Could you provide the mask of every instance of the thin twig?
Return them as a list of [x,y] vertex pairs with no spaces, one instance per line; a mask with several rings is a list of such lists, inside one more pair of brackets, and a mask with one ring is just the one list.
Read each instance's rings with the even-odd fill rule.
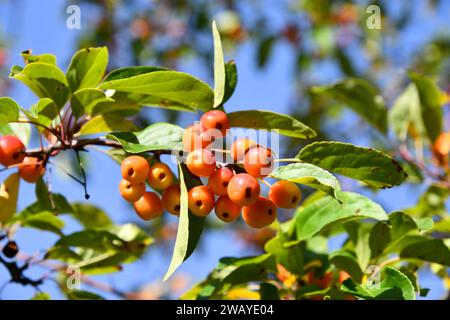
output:
[[77,150],[75,150],[75,152],[80,169],[82,174],[83,180],[83,185],[85,194],[85,198],[87,201],[90,197],[87,190],[87,179],[85,171],[79,155],[79,151]]

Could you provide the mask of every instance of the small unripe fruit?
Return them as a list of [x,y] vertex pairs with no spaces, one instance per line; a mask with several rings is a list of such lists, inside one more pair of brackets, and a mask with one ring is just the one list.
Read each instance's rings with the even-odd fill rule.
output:
[[22,162],[24,158],[25,147],[21,140],[15,136],[8,135],[6,136],[0,137],[0,164],[5,166],[9,166],[17,164]]
[[252,148],[257,146],[256,142],[248,138],[240,138],[233,142],[230,149],[232,158],[235,162],[240,161],[244,158],[245,154]]
[[35,157],[25,157],[19,167],[19,174],[22,179],[30,183],[34,183],[38,181],[40,177],[44,174],[45,170],[45,169],[41,160]]
[[271,173],[273,169],[274,163],[271,150],[266,148],[260,147],[256,147],[249,150],[246,154],[244,160],[244,167],[247,173],[255,177],[266,177]]
[[241,211],[241,207],[232,201],[229,197],[225,195],[218,198],[215,205],[215,213],[217,217],[221,220],[225,222],[232,222],[236,220],[239,216]]
[[146,182],[145,181],[148,175],[149,169],[149,165],[146,159],[140,156],[133,155],[128,157],[122,161],[121,168],[122,177],[130,182],[134,184]]
[[204,139],[203,134],[206,130],[206,128],[200,124],[198,123],[193,125],[186,128],[182,140],[184,149],[189,152],[197,149],[201,149],[206,148],[209,143],[208,141]]
[[151,166],[149,171],[148,178],[149,185],[154,189],[163,190],[169,187],[172,183],[174,179],[174,176],[170,169],[166,164],[158,162]]
[[244,220],[250,227],[257,228],[262,228],[271,225],[275,221],[277,214],[276,208],[274,204],[268,199],[264,197],[259,197],[257,201],[251,205],[243,207],[242,211],[242,215]]
[[323,275],[317,278],[316,277],[313,271],[312,271],[307,274],[307,280],[308,284],[312,285],[316,285],[320,288],[323,289],[328,288],[333,279],[333,274],[331,271],[327,272]]
[[204,149],[198,149],[189,153],[186,159],[186,164],[190,172],[195,175],[199,177],[205,177],[209,176],[213,174],[216,168],[216,163],[215,158],[211,151]]
[[206,186],[197,186],[189,190],[188,197],[188,206],[190,211],[195,215],[202,217],[206,216],[211,212],[215,205],[214,196],[213,192]]
[[295,183],[283,180],[281,180],[274,183],[271,187],[269,191],[268,197],[277,207],[282,208],[296,208],[301,199],[301,192],[299,188]]
[[220,130],[223,136],[227,135],[227,131],[230,127],[228,119],[226,113],[220,110],[211,110],[202,115],[202,116],[200,120],[203,126],[207,129],[213,129]]
[[123,179],[122,179],[119,184],[119,190],[122,197],[127,201],[131,202],[135,202],[139,200],[143,195],[145,192],[145,184],[141,182],[142,183],[133,184],[127,180]]
[[178,185],[172,185],[163,191],[162,198],[162,202],[165,209],[165,210],[174,215],[179,215],[180,213],[180,197],[181,195],[180,190],[180,186]]
[[240,206],[249,206],[257,201],[260,193],[260,186],[257,180],[253,177],[249,175],[244,173],[240,173],[232,177],[228,184],[227,191],[229,198],[234,202]]
[[14,258],[17,254],[19,250],[19,249],[16,242],[14,241],[9,241],[5,246],[2,251],[3,255],[9,258]]
[[161,200],[157,194],[153,192],[145,192],[139,200],[134,203],[134,207],[137,214],[144,220],[150,220],[155,218],[163,214],[164,210]]
[[225,167],[223,167],[218,169],[210,176],[208,181],[208,185],[213,192],[218,195],[221,196],[227,195],[227,190],[229,182],[233,176],[233,172],[229,169]]

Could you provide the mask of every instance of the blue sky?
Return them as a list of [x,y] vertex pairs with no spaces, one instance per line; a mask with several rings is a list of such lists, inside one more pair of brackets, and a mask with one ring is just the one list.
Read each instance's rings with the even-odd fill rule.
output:
[[[9,51],[10,55],[8,65],[23,64],[19,52],[27,49],[33,49],[34,53],[54,53],[58,58],[58,64],[64,71],[75,48],[76,39],[82,31],[67,29],[65,25],[67,0],[49,0],[33,1],[16,1],[22,4],[15,6],[8,5],[9,1],[0,1],[0,30],[6,33],[6,38],[11,39]],[[252,107],[275,110],[279,112],[289,112],[293,86],[291,79],[294,60],[288,47],[282,44],[275,48],[274,57],[264,71],[257,70],[255,60],[255,46],[246,42],[231,58],[235,59],[239,69],[239,84],[233,97],[227,104],[227,110],[232,111]],[[89,191],[92,197],[89,201],[107,211],[115,222],[121,223],[137,221],[133,212],[118,195],[117,186],[121,178],[118,165],[101,153],[89,152]],[[202,279],[217,263],[219,258],[226,256],[239,256],[251,254],[250,250],[237,243],[231,231],[215,231],[206,233],[205,246],[196,252],[179,270],[190,275],[192,281]],[[158,249],[150,248],[149,254],[142,260],[130,265],[126,265],[122,272],[112,275],[95,277],[102,281],[113,284],[121,289],[161,280],[169,264],[172,248]],[[440,30],[449,29],[449,22],[445,19],[445,15],[434,17],[424,10],[422,14],[416,15],[417,22],[405,34],[401,43],[389,43],[389,50],[411,56],[412,52],[426,41],[430,35]],[[389,211],[413,205],[419,192],[411,187],[400,187],[393,190],[382,190],[375,197]],[[57,238],[48,233],[28,229],[18,231],[16,240],[23,251],[29,253],[51,246]],[[53,190],[65,194],[70,201],[84,201],[83,190],[79,185],[57,173],[56,167],[53,171]],[[36,101],[36,97],[22,85],[17,82],[10,94],[21,106],[28,107]],[[34,289],[9,284],[3,291],[2,298],[13,299],[23,299],[33,295]],[[21,209],[34,201],[34,186],[22,182],[19,202]],[[438,280],[430,274],[424,274],[425,287],[433,287],[429,298],[440,298],[444,292]],[[205,76],[204,70],[193,61],[182,65],[182,69],[210,82]],[[329,65],[316,70],[316,75],[324,82],[335,80],[328,75],[334,75]],[[54,283],[49,282],[41,288],[55,298],[62,298]],[[65,232],[76,231],[79,227],[75,221],[68,221]],[[197,115],[187,115],[181,120],[181,125],[186,125],[196,119]],[[156,109],[149,108],[146,112],[150,113],[153,119],[157,119],[162,114]],[[0,267],[0,284],[6,277],[5,270]],[[450,1],[448,1],[443,11],[450,12]],[[43,271],[39,269],[28,274],[40,275]],[[114,296],[102,293],[105,297],[114,298]],[[281,18],[274,15],[274,23]],[[406,67],[399,61],[398,68]],[[6,173],[1,173],[0,178],[4,179]],[[83,6],[82,9],[82,29],[83,27]],[[393,4],[393,10],[398,10]],[[90,289],[84,285],[83,289]]]

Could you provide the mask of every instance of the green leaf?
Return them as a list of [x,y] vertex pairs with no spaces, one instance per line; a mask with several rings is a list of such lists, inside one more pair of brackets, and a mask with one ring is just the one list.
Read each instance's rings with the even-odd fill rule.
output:
[[[59,110],[57,106],[54,101],[49,98],[41,98],[36,104],[31,107],[30,111],[37,116],[37,122],[47,127],[50,127],[53,121],[58,115]],[[42,127],[38,127],[39,132],[44,130]]]
[[25,146],[28,145],[30,139],[31,133],[31,125],[28,123],[10,123],[8,124],[0,124],[0,134],[5,135],[12,135],[16,136],[22,141]]
[[232,60],[225,64],[225,72],[226,76],[225,87],[225,91],[222,103],[223,104],[229,100],[233,94],[237,85],[238,80],[238,76],[237,69],[235,62]]
[[112,225],[112,222],[108,215],[101,209],[90,204],[84,203],[73,203],[72,206],[74,210],[72,214],[85,228],[97,228],[106,227]]
[[10,77],[20,81],[26,85],[40,98],[50,98],[55,102],[59,109],[63,107],[67,100],[69,95],[68,83],[64,74],[59,68],[51,64],[38,62],[27,64],[23,69],[19,67],[13,67]]
[[101,103],[94,108],[93,112],[98,113],[103,113],[111,110],[127,110],[131,111],[138,110],[143,106],[148,107],[154,107],[161,108],[169,110],[181,111],[186,112],[195,112],[196,109],[188,105],[183,102],[178,102],[152,95],[146,94],[131,93],[113,90],[111,97],[115,102]]
[[[387,247],[384,249],[384,253],[401,251],[400,250],[411,243],[408,237],[418,235],[422,231],[428,230],[430,223],[429,219],[420,219],[416,220],[407,214],[401,211],[397,211],[390,214],[389,213],[390,235],[391,240]],[[421,238],[419,236],[419,241]]]
[[213,278],[220,281],[221,290],[227,290],[236,285],[260,279],[263,275],[263,272],[267,270],[276,271],[276,265],[274,257],[268,253],[263,255],[250,257],[236,258],[228,258],[228,257],[220,259],[218,267],[213,273]]
[[369,199],[359,194],[348,192],[338,192],[337,195],[342,204],[335,199],[329,196],[319,199],[307,206],[299,208],[294,216],[297,236],[297,240],[305,240],[312,237],[329,225],[336,222],[340,222],[353,219],[370,218],[378,220],[387,220],[388,218],[385,212],[380,206]]
[[380,284],[380,288],[383,289],[397,288],[401,290],[403,299],[408,300],[415,300],[415,294],[414,287],[408,277],[402,273],[400,271],[390,267],[385,267],[382,271],[383,280]]
[[18,196],[20,183],[20,178],[18,173],[14,173],[9,176],[0,185],[0,222],[6,222],[13,217],[14,213],[16,212]]
[[450,233],[450,216],[449,218],[445,218],[440,220],[434,225],[433,230],[438,232],[449,233]]
[[109,249],[118,250],[124,246],[124,241],[114,234],[106,230],[102,230],[86,229],[88,230],[79,231],[62,237],[56,242],[55,247],[73,247],[88,248],[100,251],[105,251]]
[[137,129],[136,125],[131,121],[118,116],[108,115],[99,115],[94,117],[84,124],[81,128],[78,134],[81,136],[86,135],[91,135],[101,133],[108,133],[116,131],[133,131]]
[[413,130],[417,136],[423,139],[425,136],[425,130],[421,112],[421,108],[419,96],[417,88],[414,84],[410,84],[396,100],[390,110],[388,115],[389,125],[393,130],[398,139],[402,141],[406,140],[409,128]]
[[132,77],[156,71],[169,71],[168,69],[163,67],[147,66],[134,66],[130,67],[125,67],[113,70],[105,77],[104,82],[123,79]]
[[385,188],[400,184],[406,179],[406,174],[400,165],[390,156],[380,151],[375,150],[371,148],[358,147],[351,144],[338,142],[317,142],[308,145],[301,150],[297,157],[304,162],[310,163],[327,170],[355,179],[360,180],[373,187]]
[[56,56],[52,54],[48,54],[34,55],[28,50],[23,52],[22,51],[21,55],[24,59],[26,63],[40,62],[55,65],[56,67]]
[[53,247],[49,249],[48,249],[44,257],[45,257],[46,260],[54,260],[63,261],[69,263],[77,262],[82,260],[82,257],[78,254],[69,248],[65,247]]
[[442,131],[443,125],[443,110],[441,104],[441,92],[438,86],[431,79],[415,73],[409,73],[410,77],[416,86],[420,98],[421,108],[421,114],[427,135],[431,142],[435,141]]
[[305,163],[294,163],[276,168],[271,174],[271,177],[282,180],[287,180],[293,182],[298,183],[312,187],[316,189],[327,193],[334,197],[336,197],[335,191],[340,191],[340,185],[337,179],[329,172],[311,164]]
[[301,122],[289,116],[270,111],[258,110],[246,110],[228,113],[228,117],[231,127],[238,127],[268,130],[276,130],[279,134],[296,138],[311,138],[316,136],[316,132]]
[[353,280],[349,278],[344,281],[341,287],[341,290],[346,293],[348,293],[360,298],[367,300],[372,300],[374,299],[374,295],[370,290],[370,289],[362,285],[356,284]]
[[64,221],[57,216],[53,213],[49,211],[44,211],[35,214],[29,215],[22,215],[15,221],[19,221],[24,227],[29,227],[40,230],[49,231],[57,234],[62,236],[62,230],[64,227]]
[[68,290],[64,293],[66,293],[68,299],[71,300],[105,300],[104,298],[99,295],[98,294],[82,290]]
[[304,245],[301,243],[296,243],[287,247],[288,240],[287,236],[279,232],[275,237],[266,242],[264,248],[266,252],[271,254],[275,257],[277,262],[285,267],[289,271],[294,274],[299,275],[303,273],[304,255]]
[[171,261],[168,269],[164,277],[165,282],[185,260],[189,258],[196,246],[203,230],[205,218],[196,216],[188,210],[188,190],[196,186],[201,184],[201,181],[190,174],[184,164],[179,164],[179,177],[181,194],[180,197],[180,212],[178,228],[175,244]]
[[450,266],[450,250],[441,239],[429,239],[425,238],[421,241],[418,241],[411,244],[403,248],[403,249],[400,253],[400,257],[405,258],[410,258],[417,259],[429,262],[436,263],[447,266]]
[[142,130],[137,132],[118,132],[107,135],[107,138],[115,140],[120,143],[127,153],[142,153],[155,150],[183,150],[182,139],[184,132],[184,130],[178,126],[171,124],[162,122],[153,124]]
[[358,263],[362,270],[366,270],[369,264],[372,253],[371,254],[370,240],[370,236],[372,229],[372,225],[365,223],[356,223],[357,225],[356,235],[356,239],[351,240],[355,243],[355,252]]
[[44,292],[39,292],[35,294],[31,299],[32,300],[51,300],[51,298],[49,294]]
[[215,22],[214,20],[212,23],[212,31],[214,43],[214,104],[214,109],[222,104],[225,93],[226,77],[225,64],[222,46],[220,35]]
[[260,300],[280,300],[280,296],[278,290],[276,286],[272,284],[267,282],[264,282],[260,284],[259,293],[260,291]]
[[41,206],[42,208],[51,210],[50,209],[52,208],[52,204],[49,191],[48,186],[44,181],[42,177],[37,181],[35,189],[35,193],[37,200],[37,201]]
[[356,284],[352,279],[345,280],[341,288],[342,291],[367,300],[415,300],[415,296],[414,287],[408,277],[398,270],[390,267],[384,267],[381,272],[383,280],[379,283],[371,287]]
[[[84,273],[93,274],[100,274],[119,271],[121,270],[120,264],[133,262],[141,256],[146,250],[147,246],[153,242],[153,239],[149,238],[147,234],[134,224],[126,224],[124,225],[116,225],[93,229],[88,229],[62,237],[46,255],[48,259],[60,260],[75,266],[82,268]],[[70,247],[76,247],[76,252],[71,250]]]
[[312,88],[312,92],[316,94],[328,96],[350,108],[383,133],[387,133],[387,110],[383,98],[376,87],[375,87],[366,80],[355,78],[349,78],[333,84],[325,86]]
[[388,246],[391,241],[391,237],[390,230],[389,226],[384,222],[379,222],[375,224],[370,233],[369,242],[371,254],[371,258],[377,257],[383,253],[384,249]]
[[12,99],[8,97],[1,97],[0,100],[0,125],[6,124],[10,122],[17,121],[18,121],[19,115],[19,107],[17,103]]
[[108,61],[108,49],[105,47],[99,47],[97,48],[87,48],[77,51],[72,58],[66,74],[71,91],[74,92],[80,89],[90,87],[95,87],[102,79],[107,67]]
[[73,114],[77,119],[86,113],[90,115],[94,114],[93,110],[99,104],[103,102],[110,102],[114,100],[109,97],[102,91],[98,89],[92,88],[86,88],[75,91],[71,98],[71,106]]
[[258,44],[257,53],[257,64],[260,69],[266,65],[271,54],[272,53],[276,38],[273,36],[269,36],[265,38]]
[[351,252],[342,250],[331,253],[329,257],[330,263],[332,263],[337,269],[346,271],[350,275],[352,279],[359,283],[361,282],[364,275],[364,273],[359,264],[354,254]]
[[[208,85],[196,78],[185,73],[173,71],[156,71],[148,73],[142,74],[124,79],[115,80],[104,82],[98,87],[101,89],[111,89],[123,92],[142,95],[149,95],[151,97],[178,103],[185,106],[206,111],[212,108],[214,101],[214,93]],[[155,105],[159,102],[155,100]]]
[[230,258],[228,257],[220,259],[219,263],[216,269],[213,270],[205,281],[200,285],[201,289],[197,297],[200,299],[204,299],[220,297],[233,287],[246,283],[261,280],[266,278],[266,272],[270,270],[272,271],[276,271],[276,262],[274,257],[270,254],[263,254],[265,255],[239,258]]

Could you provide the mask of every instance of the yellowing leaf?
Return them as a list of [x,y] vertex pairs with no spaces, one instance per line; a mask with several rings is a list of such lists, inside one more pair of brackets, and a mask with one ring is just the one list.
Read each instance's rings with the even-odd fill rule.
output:
[[0,186],[0,222],[5,222],[9,220],[13,216],[16,211],[17,202],[19,189],[19,185],[20,181],[18,172],[9,176]]
[[94,117],[84,124],[80,130],[79,135],[88,135],[102,133],[108,133],[116,131],[133,131],[137,129],[137,128],[132,121],[123,118],[118,116],[108,115],[100,115]]

